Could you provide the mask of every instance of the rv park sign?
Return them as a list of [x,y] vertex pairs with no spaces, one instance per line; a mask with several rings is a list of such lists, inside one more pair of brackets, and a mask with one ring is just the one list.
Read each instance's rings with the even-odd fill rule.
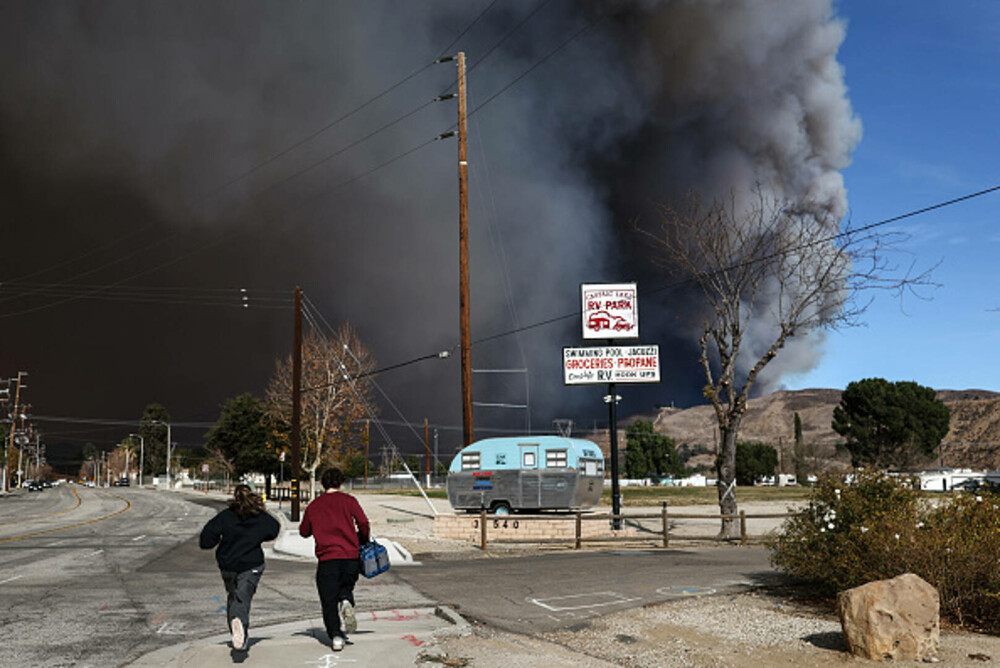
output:
[[623,283],[619,284],[581,284],[582,308],[582,331],[584,340],[633,339],[638,338],[638,319],[637,288],[635,283]]
[[615,345],[618,339],[637,339],[639,335],[637,287],[635,283],[617,283],[613,284],[581,284],[582,311],[582,331],[584,340],[600,339],[608,341],[606,346],[575,347],[563,347],[564,384],[569,385],[629,383],[654,383],[660,381],[658,345]]

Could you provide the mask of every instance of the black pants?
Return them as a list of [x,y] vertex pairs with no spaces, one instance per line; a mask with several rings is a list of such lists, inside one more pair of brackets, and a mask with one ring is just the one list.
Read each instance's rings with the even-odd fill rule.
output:
[[358,558],[352,559],[332,559],[319,562],[316,574],[316,583],[322,607],[324,624],[330,638],[339,635],[343,636],[339,614],[339,602],[347,600],[354,606],[353,590],[359,576],[359,567]]
[[227,594],[227,625],[230,629],[233,618],[240,618],[245,632],[249,627],[249,618],[251,603],[264,569],[264,564],[245,571],[238,572],[221,570],[221,574]]

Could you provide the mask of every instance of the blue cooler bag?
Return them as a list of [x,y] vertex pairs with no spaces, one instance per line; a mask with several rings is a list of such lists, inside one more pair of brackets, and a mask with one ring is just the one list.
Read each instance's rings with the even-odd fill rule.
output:
[[361,572],[367,578],[371,578],[390,569],[390,563],[386,548],[373,539],[367,543],[360,546],[359,555],[361,566]]

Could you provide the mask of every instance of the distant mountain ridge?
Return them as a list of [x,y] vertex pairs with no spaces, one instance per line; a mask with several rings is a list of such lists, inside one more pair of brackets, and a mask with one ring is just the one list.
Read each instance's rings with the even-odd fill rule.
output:
[[[831,427],[833,408],[839,404],[842,391],[831,389],[806,389],[794,391],[780,391],[750,400],[739,433],[739,441],[761,441],[775,446],[789,464],[794,442],[794,414],[798,413],[802,422],[804,443],[813,447],[814,456],[823,468],[844,469],[850,465],[845,454],[836,452],[836,445],[843,440]],[[986,390],[969,389],[965,390],[938,390],[937,397],[947,405],[951,414],[950,429],[943,442],[943,460],[946,467],[1000,470],[1000,393]],[[714,410],[708,404],[685,409],[663,407],[649,414],[632,416],[621,421],[620,430],[636,419],[652,420],[656,432],[671,436],[678,444],[703,445],[714,450],[717,430]]]

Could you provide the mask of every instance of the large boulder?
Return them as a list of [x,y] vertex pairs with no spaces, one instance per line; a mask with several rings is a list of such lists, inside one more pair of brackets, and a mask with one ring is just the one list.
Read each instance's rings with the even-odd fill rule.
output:
[[875,660],[920,660],[936,658],[940,641],[939,595],[935,588],[915,574],[907,573],[892,579],[872,582],[840,593],[838,597],[838,612],[849,651],[856,655]]

